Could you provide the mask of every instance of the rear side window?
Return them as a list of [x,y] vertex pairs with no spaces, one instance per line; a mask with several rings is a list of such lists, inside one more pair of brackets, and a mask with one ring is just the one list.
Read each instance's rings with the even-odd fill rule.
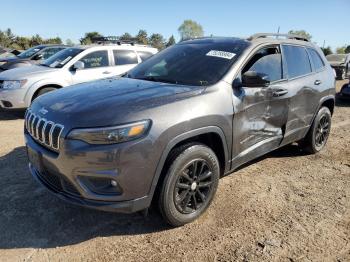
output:
[[84,62],[85,69],[91,68],[104,67],[109,66],[108,53],[107,51],[96,51],[86,55],[86,56],[79,60],[83,62]]
[[324,67],[324,64],[322,60],[316,50],[312,49],[313,48],[308,48],[309,53],[313,64],[314,66],[315,71],[317,71]]
[[141,51],[137,51],[137,52],[140,57],[142,61],[144,61],[151,57],[153,54],[149,52]]
[[298,46],[284,45],[283,48],[284,55],[287,66],[289,79],[290,78],[292,78],[305,75],[310,73],[312,72],[311,67],[311,66],[308,55],[305,48],[303,47]]
[[115,61],[115,65],[124,65],[133,64],[137,64],[138,62],[137,56],[135,52],[131,50],[113,50],[114,59]]

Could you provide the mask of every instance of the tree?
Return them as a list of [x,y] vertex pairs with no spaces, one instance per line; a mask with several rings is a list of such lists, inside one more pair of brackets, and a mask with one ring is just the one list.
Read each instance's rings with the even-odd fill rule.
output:
[[66,45],[73,46],[74,44],[74,42],[70,39],[66,39]]
[[175,44],[176,42],[174,36],[172,35],[168,40],[167,44],[166,42],[166,47],[168,47]]
[[326,56],[333,53],[330,46],[323,48],[320,49],[323,51],[323,52],[325,56]]
[[350,45],[348,45],[345,49],[345,53],[347,54],[350,53]]
[[121,36],[119,37],[120,39],[125,41],[129,41],[133,40],[133,39],[132,35],[126,32],[127,33],[125,33]]
[[43,39],[41,38],[39,34],[35,34],[37,35],[32,36],[30,40],[29,39],[30,43],[30,46],[34,46],[39,45],[43,43]]
[[181,41],[188,39],[201,37],[205,34],[204,33],[202,26],[198,23],[192,20],[185,20],[182,24],[178,29],[181,39]]
[[343,46],[336,48],[336,53],[339,54],[345,54],[346,52],[346,50],[347,46]]
[[310,40],[312,39],[312,35],[307,32],[304,30],[291,30],[287,33],[290,34],[299,35],[306,38]]
[[160,50],[164,49],[165,47],[165,42],[164,38],[161,34],[155,33],[157,34],[152,34],[149,39],[149,44],[154,47]]
[[43,43],[48,44],[62,44],[62,39],[60,37],[57,37],[53,38],[49,38],[43,41]]
[[138,34],[136,35],[136,39],[137,43],[141,44],[148,45],[148,35],[146,30],[139,30]]
[[85,36],[84,37],[80,39],[80,43],[83,45],[87,45],[92,43],[94,38],[98,37],[102,37],[102,36],[99,32],[93,31],[95,32],[89,32],[85,33]]

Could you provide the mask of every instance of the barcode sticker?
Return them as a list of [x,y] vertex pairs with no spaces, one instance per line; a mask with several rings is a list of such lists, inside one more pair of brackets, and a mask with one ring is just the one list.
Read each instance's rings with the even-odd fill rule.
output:
[[224,51],[213,50],[209,51],[206,55],[207,56],[217,57],[227,59],[229,60],[233,58],[236,54],[234,53]]

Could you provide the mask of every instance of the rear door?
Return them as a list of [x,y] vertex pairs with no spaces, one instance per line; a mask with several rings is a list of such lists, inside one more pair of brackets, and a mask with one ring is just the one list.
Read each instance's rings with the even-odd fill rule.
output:
[[89,53],[82,57],[79,61],[84,62],[84,69],[77,70],[72,73],[72,80],[73,84],[81,83],[104,78],[109,77],[111,73],[111,68],[109,59],[108,50],[100,50],[96,51],[93,51]]
[[323,73],[313,72],[311,61],[306,47],[302,46],[285,44],[286,45],[282,45],[282,49],[288,76],[288,90],[290,94],[290,100],[288,112],[288,117],[285,136],[283,144],[291,143],[304,137],[311,123],[319,103],[320,95],[318,88],[323,83],[322,74]]
[[139,61],[138,62],[138,57],[135,51],[133,50],[121,49],[117,49],[112,51],[113,52],[114,64],[112,68],[110,70],[112,71],[112,75],[116,76],[124,73],[128,71],[137,65]]

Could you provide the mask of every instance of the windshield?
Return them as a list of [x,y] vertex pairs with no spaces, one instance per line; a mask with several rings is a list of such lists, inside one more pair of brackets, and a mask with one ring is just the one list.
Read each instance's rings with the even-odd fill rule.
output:
[[346,56],[347,55],[334,54],[333,55],[329,55],[326,57],[328,61],[344,62],[345,62]]
[[74,57],[83,51],[85,49],[75,48],[67,48],[57,53],[44,61],[41,65],[53,68],[61,68],[66,64]]
[[130,71],[126,76],[130,78],[172,83],[187,85],[204,86],[213,84],[219,81],[242,53],[249,44],[247,41],[233,39],[223,41],[203,40],[186,41],[168,48],[153,56]]
[[37,53],[45,47],[43,46],[38,46],[30,48],[23,52],[17,55],[18,57],[23,58],[29,58],[35,54]]

